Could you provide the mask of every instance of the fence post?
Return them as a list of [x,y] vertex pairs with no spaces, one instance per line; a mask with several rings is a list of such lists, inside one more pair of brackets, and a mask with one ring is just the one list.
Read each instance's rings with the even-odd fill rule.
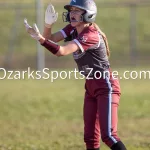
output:
[[134,66],[136,66],[137,52],[137,41],[136,34],[137,36],[136,23],[136,10],[137,12],[136,6],[137,8],[136,4],[131,4],[130,7],[130,34],[129,32],[130,38],[130,64]]
[[21,12],[20,6],[17,6],[15,9],[15,16],[14,23],[11,29],[10,30],[10,39],[8,45],[8,51],[6,53],[4,60],[4,66],[7,70],[8,69],[12,68],[11,63],[12,65],[12,57],[15,49],[15,45],[17,38],[18,34],[18,30],[17,30],[19,27],[19,22],[18,20],[20,19],[22,11]]
[[[43,12],[43,1],[41,0],[35,0],[36,6],[36,19],[37,25],[41,33],[43,30],[43,22],[44,24],[43,20],[44,22],[43,15],[44,15]],[[37,69],[40,71],[42,71],[45,66],[45,54],[43,48],[39,43],[38,41],[37,44]]]

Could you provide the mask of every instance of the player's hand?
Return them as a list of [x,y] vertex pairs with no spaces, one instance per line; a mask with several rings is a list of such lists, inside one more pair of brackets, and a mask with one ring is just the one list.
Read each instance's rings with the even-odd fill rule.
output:
[[45,12],[45,25],[47,28],[51,28],[51,25],[56,22],[58,17],[58,13],[56,13],[53,5],[49,4],[47,7],[46,11]]
[[26,30],[32,38],[36,40],[40,40],[42,36],[40,33],[38,28],[36,24],[33,24],[33,27],[32,27],[28,24],[27,19],[24,19],[24,23]]

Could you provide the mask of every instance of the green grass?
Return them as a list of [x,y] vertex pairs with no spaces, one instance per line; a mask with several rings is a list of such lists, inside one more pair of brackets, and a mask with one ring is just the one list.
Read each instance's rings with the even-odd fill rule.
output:
[[[66,149],[73,150],[84,150],[83,135],[83,129],[82,110],[84,94],[84,80],[74,80],[72,77],[72,80],[63,80],[59,79],[54,81],[53,83],[49,80],[26,80],[28,79],[20,80],[0,80],[0,95],[0,149],[3,150],[59,150],[57,149],[66,150]],[[150,135],[149,126],[150,122],[149,117],[150,111],[149,107],[150,105],[149,96],[150,98],[149,89],[149,79],[145,80],[120,80],[122,92],[119,109],[119,117],[118,132],[121,138],[124,142],[129,150],[150,150],[150,144],[149,139]],[[123,71],[125,71],[125,67],[124,69],[115,69],[122,75]],[[101,142],[102,147],[101,149],[105,150],[109,149]],[[2,77],[2,72],[0,73],[1,77]]]
[[[57,80],[52,83],[50,80],[0,80],[0,150],[67,150],[84,150],[83,135],[83,127],[82,112],[84,93],[84,80]],[[150,145],[149,139],[150,135],[149,127],[150,121],[149,116],[150,112],[149,89],[149,79],[145,80],[136,79],[138,80],[120,80],[121,84],[122,94],[119,109],[119,119],[118,132],[121,138],[124,142],[129,150],[150,150]],[[36,21],[35,12],[35,5],[33,1],[29,0],[22,0],[20,4],[28,4],[33,8],[24,8],[19,11],[13,8],[5,7],[1,8],[0,13],[0,30],[1,34],[0,39],[1,43],[0,58],[0,66],[2,67],[9,48],[14,51],[11,63],[12,69],[25,68],[30,67],[35,68],[36,59],[36,42],[29,37],[25,31],[23,20],[26,17],[31,25]],[[103,0],[97,0],[96,2],[99,8],[96,22],[107,35],[109,41],[111,52],[111,64],[120,65],[129,65],[131,60],[130,56],[129,35],[129,8],[105,8],[100,7],[100,2],[106,2]],[[137,7],[137,52],[138,56],[135,63],[144,65],[149,64],[149,41],[150,37],[149,22],[149,10],[150,4],[146,7]],[[73,66],[72,56],[68,56],[63,58],[55,58],[46,51],[46,67],[62,67]],[[62,6],[66,4],[67,0],[56,2],[52,0],[52,2],[59,13],[59,18],[53,29],[53,33],[67,24],[62,22],[61,15],[64,10]],[[19,4],[20,0],[5,0],[5,3],[12,5]],[[109,149],[101,142],[102,147],[101,149],[105,150]],[[44,0],[44,6],[45,10],[49,0]],[[124,70],[129,70],[122,67],[123,68],[118,69],[122,74]],[[15,30],[15,26],[17,30],[15,34],[15,39],[12,35]],[[17,21],[17,26],[16,26],[15,18]],[[10,41],[14,43],[11,46]]]

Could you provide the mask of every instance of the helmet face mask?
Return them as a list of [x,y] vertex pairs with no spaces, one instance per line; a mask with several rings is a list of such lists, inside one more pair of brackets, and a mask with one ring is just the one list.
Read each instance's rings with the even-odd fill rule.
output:
[[63,12],[62,14],[62,18],[63,22],[70,22],[70,17],[69,12]]
[[[75,10],[75,11],[68,11],[68,12],[63,12],[62,16],[63,22],[84,22],[83,15],[85,14],[85,12],[81,14],[78,14],[78,11]],[[77,18],[73,17],[73,19],[70,16],[71,16],[71,13],[77,15],[77,14],[79,15],[79,19],[77,19]],[[80,11],[79,12],[80,12]]]
[[[75,7],[86,11],[85,12],[82,16],[83,16],[83,22],[89,23],[94,22],[97,14],[97,8],[95,2],[92,0],[72,0],[69,5],[65,5],[64,7],[67,11],[68,9],[68,14],[70,10],[70,7]],[[67,20],[71,19],[67,17],[69,19],[65,19]]]

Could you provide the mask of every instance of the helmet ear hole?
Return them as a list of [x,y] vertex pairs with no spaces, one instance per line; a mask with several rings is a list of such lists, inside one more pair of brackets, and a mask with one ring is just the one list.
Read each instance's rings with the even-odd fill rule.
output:
[[89,15],[88,18],[92,18],[93,16],[94,15]]

